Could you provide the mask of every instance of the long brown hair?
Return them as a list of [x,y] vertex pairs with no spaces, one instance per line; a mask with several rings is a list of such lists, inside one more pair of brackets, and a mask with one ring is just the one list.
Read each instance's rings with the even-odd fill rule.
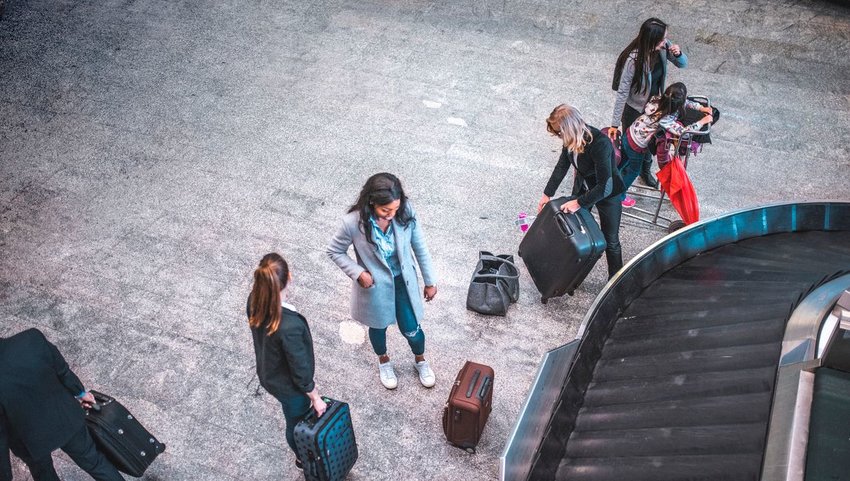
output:
[[250,310],[249,325],[253,328],[266,327],[268,336],[273,334],[278,330],[281,319],[281,290],[287,286],[289,278],[289,268],[287,263],[278,253],[269,253],[262,258],[258,267],[254,272],[254,282],[249,302]]

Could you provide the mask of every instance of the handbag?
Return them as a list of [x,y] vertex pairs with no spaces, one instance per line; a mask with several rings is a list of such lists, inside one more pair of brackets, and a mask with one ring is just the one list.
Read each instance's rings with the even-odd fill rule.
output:
[[490,252],[480,251],[478,261],[469,286],[467,298],[467,309],[483,314],[505,316],[510,304],[517,301],[519,297],[519,273],[512,255],[494,255]]

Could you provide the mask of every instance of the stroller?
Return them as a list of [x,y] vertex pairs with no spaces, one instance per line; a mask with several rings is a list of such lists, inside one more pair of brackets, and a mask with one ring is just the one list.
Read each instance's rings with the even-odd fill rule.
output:
[[[703,96],[693,96],[688,99],[712,108],[713,122],[698,131],[686,130],[679,138],[663,130],[655,134],[656,148],[655,152],[660,170],[658,176],[660,189],[635,184],[629,189],[629,194],[638,197],[657,201],[654,211],[643,209],[636,206],[624,211],[622,215],[643,222],[665,228],[671,233],[699,219],[699,207],[695,191],[686,171],[690,156],[701,152],[705,144],[711,143],[710,134],[711,127],[719,118],[719,111],[710,105],[710,100]],[[661,210],[665,199],[669,199],[672,205],[681,218],[676,219],[662,215]],[[703,113],[689,109],[680,121],[684,125],[689,125],[702,117]]]

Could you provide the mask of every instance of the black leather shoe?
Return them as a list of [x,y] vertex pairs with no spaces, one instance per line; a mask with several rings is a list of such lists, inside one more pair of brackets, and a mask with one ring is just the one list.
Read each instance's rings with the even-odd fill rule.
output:
[[659,186],[657,179],[653,175],[652,173],[648,172],[642,172],[640,176],[641,180],[646,186],[657,189]]
[[303,470],[304,468],[302,462],[300,460],[296,460],[295,464],[298,469]]

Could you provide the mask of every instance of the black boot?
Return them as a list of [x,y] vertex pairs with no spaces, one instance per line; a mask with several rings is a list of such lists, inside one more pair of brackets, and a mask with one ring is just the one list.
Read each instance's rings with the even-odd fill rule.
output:
[[642,181],[646,186],[657,189],[659,185],[657,180],[654,176],[651,171],[652,157],[650,157],[643,160],[640,176]]

